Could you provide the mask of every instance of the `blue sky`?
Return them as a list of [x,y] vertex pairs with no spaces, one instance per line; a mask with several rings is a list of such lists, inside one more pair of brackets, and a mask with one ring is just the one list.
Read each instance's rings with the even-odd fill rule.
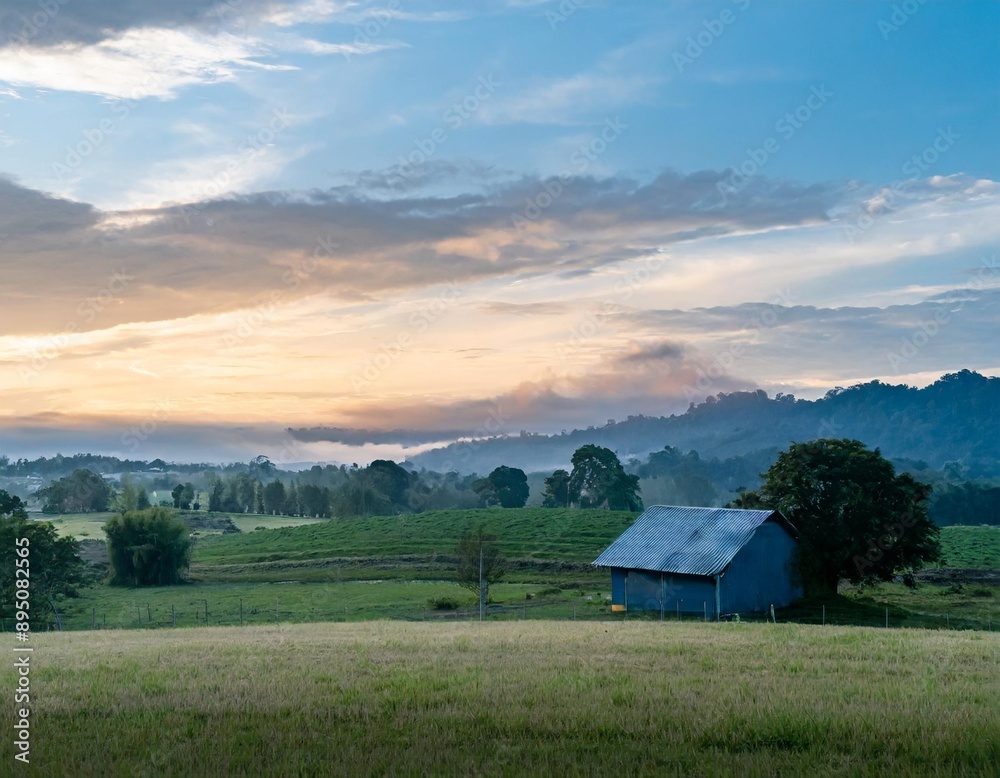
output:
[[[993,2],[725,0],[721,2],[338,2],[334,0],[191,0],[145,5],[113,0],[12,0],[0,12],[0,253],[8,281],[0,291],[0,395],[7,410],[0,423],[12,449],[89,440],[133,456],[164,447],[178,457],[235,456],[277,443],[282,425],[418,430],[430,441],[476,431],[498,406],[511,430],[572,428],[634,413],[676,413],[696,395],[758,387],[816,397],[834,385],[875,378],[921,384],[956,368],[1000,371],[996,338],[999,269],[1000,6]],[[231,444],[182,443],[207,424],[238,433]],[[130,429],[142,421],[157,428],[140,451],[121,451]],[[335,439],[302,458],[356,455]]]

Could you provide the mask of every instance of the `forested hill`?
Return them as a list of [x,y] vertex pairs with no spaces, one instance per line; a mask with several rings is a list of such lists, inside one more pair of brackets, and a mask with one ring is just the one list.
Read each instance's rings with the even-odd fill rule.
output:
[[433,470],[453,469],[483,473],[503,464],[515,465],[527,471],[547,471],[568,465],[574,450],[585,443],[596,443],[617,451],[621,459],[641,458],[668,445],[684,451],[695,450],[704,458],[726,458],[785,448],[789,443],[825,437],[854,438],[881,449],[888,458],[921,461],[933,468],[952,467],[956,476],[975,478],[1000,475],[1000,379],[965,370],[949,375],[922,389],[873,381],[846,388],[835,388],[816,401],[800,400],[786,394],[770,398],[762,391],[721,394],[671,417],[631,417],[627,420],[559,435],[520,435],[456,444],[412,457],[411,464]]

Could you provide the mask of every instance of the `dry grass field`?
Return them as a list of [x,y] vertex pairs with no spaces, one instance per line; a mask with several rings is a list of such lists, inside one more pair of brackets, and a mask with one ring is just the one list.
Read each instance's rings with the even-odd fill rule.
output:
[[[31,774],[42,775],[530,775],[996,775],[1000,758],[1000,634],[756,624],[519,622],[429,624],[378,622],[180,630],[71,632],[33,635]],[[0,686],[12,690],[15,675],[9,661],[0,672]]]

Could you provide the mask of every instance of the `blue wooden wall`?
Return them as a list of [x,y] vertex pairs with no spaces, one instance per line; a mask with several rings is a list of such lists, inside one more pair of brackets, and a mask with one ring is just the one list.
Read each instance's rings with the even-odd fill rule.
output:
[[738,553],[723,573],[720,584],[721,613],[745,613],[755,611],[766,612],[772,604],[777,608],[789,605],[803,595],[793,569],[796,541],[776,522],[768,521],[757,528],[752,538]]

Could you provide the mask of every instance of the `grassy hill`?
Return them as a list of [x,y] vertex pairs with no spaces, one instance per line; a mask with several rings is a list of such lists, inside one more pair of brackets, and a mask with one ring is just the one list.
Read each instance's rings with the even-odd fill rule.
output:
[[628,512],[529,508],[519,509],[449,510],[418,514],[320,522],[307,526],[200,539],[193,554],[192,575],[199,580],[334,580],[348,576],[361,578],[410,577],[438,577],[453,567],[454,551],[460,537],[481,523],[499,538],[506,556],[515,562],[512,577],[566,571],[590,574],[589,563],[633,521],[636,514]]
[[[518,509],[451,510],[417,514],[315,522],[307,525],[200,539],[194,552],[193,574],[201,580],[282,580],[299,577],[288,573],[297,571],[308,580],[330,580],[334,575],[317,575],[320,569],[354,570],[355,577],[366,578],[378,570],[380,577],[414,575],[423,578],[450,565],[458,538],[481,522],[498,536],[508,558],[521,562],[514,571],[545,573],[559,570],[580,572],[635,519],[635,513],[592,510],[526,508]],[[943,568],[1000,569],[1000,527],[956,526],[942,528]],[[244,517],[243,526],[266,526],[265,518]]]
[[[135,632],[42,633],[32,636],[31,774],[44,775],[694,775],[991,775],[1000,759],[1000,674],[996,670],[1000,634],[758,624],[536,622],[420,624],[381,622]],[[0,686],[15,688],[17,670],[7,661],[0,670]]]
[[942,528],[941,535],[943,558],[941,567],[948,568],[988,570],[1000,570],[1000,526],[950,526]]

